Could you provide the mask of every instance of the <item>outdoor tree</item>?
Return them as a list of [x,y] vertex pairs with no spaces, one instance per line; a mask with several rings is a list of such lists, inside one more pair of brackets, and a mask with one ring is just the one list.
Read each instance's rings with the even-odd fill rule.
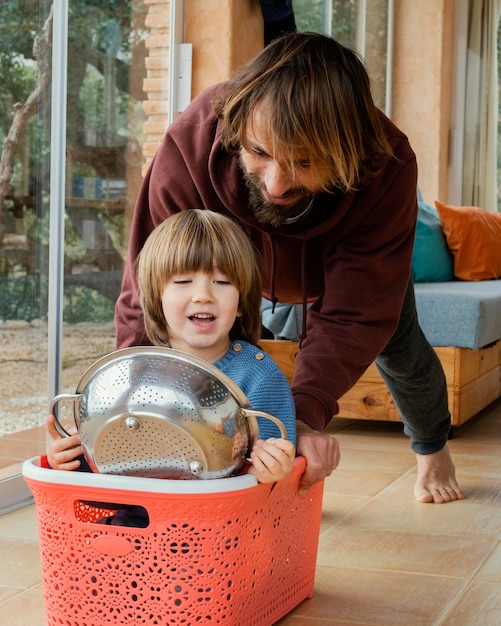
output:
[[[88,0],[69,3],[70,39],[68,49],[68,62],[67,135],[69,159],[81,161],[90,165],[113,169],[116,152],[103,150],[102,163],[96,162],[96,154],[86,150],[86,120],[95,118],[96,144],[105,147],[123,144],[125,138],[116,136],[116,130],[110,126],[102,96],[98,95],[99,82],[106,75],[112,58],[116,105],[124,107],[129,97],[139,100],[143,99],[142,76],[130,72],[131,50],[138,56],[138,49],[144,46],[144,25],[141,18],[140,2],[132,0]],[[49,6],[47,16],[41,20],[39,0],[3,0],[0,9],[0,36],[2,43],[0,54],[0,136],[2,142],[2,152],[0,160],[0,212],[11,187],[17,151],[25,135],[29,121],[48,103],[50,98],[53,6]],[[89,68],[93,68],[95,99],[93,105],[98,105],[101,115],[85,110],[86,100],[83,93],[88,86]],[[32,152],[29,156],[28,167],[33,169],[35,156]],[[31,175],[24,171],[25,180]],[[137,20],[131,20],[131,13]]]
[[[3,247],[0,256],[0,297],[4,302],[0,315],[5,319],[4,308],[13,309],[12,315],[18,315],[18,306],[10,306],[6,289],[13,293],[23,292],[32,281],[23,279],[33,277],[36,291],[43,291],[48,261],[50,155],[50,119],[53,7],[51,0],[1,0],[0,5],[0,158],[0,247],[6,232],[12,242],[21,227],[27,242],[21,262]],[[72,176],[122,180],[126,177],[126,149],[131,140],[128,116],[134,102],[141,102],[146,98],[142,88],[144,68],[145,9],[142,0],[81,0],[68,3],[68,45],[66,157],[67,195],[71,193]],[[86,286],[112,300],[116,297],[117,279],[111,274],[120,272],[123,264],[122,237],[124,216],[117,213],[109,214],[106,204],[96,202],[93,207],[95,219],[100,221],[100,236],[109,241],[104,252],[98,245],[89,260],[89,249],[82,245],[82,235],[78,228],[78,218],[70,217],[66,203],[65,252],[65,282],[70,289]],[[110,274],[99,279],[99,271],[72,276],[72,263],[90,263]],[[10,299],[19,302],[23,294]],[[75,310],[82,306],[76,302]]]

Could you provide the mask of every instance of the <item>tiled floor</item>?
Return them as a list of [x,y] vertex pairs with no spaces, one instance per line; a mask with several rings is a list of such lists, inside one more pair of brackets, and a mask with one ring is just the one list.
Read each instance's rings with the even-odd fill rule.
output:
[[[413,626],[474,626],[500,626],[501,615],[501,400],[457,431],[450,445],[460,483],[467,497],[464,501],[443,505],[424,505],[414,501],[412,491],[415,475],[415,461],[399,425],[335,419],[330,430],[341,442],[342,461],[335,473],[326,481],[314,598],[305,601],[280,622],[280,626],[327,626],[357,624]],[[0,623],[12,626],[41,626],[45,624],[34,505],[0,517]]]
[[19,464],[26,459],[31,458],[40,454],[45,450],[46,442],[46,435],[45,426],[34,428],[0,436],[0,479],[13,474],[13,464]]

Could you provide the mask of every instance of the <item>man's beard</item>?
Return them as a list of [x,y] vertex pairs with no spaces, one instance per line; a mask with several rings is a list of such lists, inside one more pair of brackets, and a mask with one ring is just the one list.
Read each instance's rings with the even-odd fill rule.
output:
[[[261,191],[261,182],[258,176],[248,173],[242,163],[241,165],[244,177],[249,193],[249,205],[251,210],[256,218],[260,223],[269,224],[277,228],[283,225],[288,221],[300,216],[310,208],[313,198],[313,194],[301,190],[301,197],[290,206],[277,205],[270,202],[265,199]],[[297,195],[299,190],[295,189],[292,195]]]

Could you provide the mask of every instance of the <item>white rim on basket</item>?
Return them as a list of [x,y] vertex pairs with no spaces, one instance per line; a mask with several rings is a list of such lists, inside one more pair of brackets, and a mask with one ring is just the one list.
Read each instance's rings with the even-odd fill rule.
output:
[[22,473],[26,478],[42,482],[64,485],[69,485],[89,487],[96,487],[127,491],[135,491],[151,493],[188,494],[200,494],[230,492],[254,487],[258,484],[256,477],[250,474],[246,474],[234,477],[206,480],[175,480],[91,473],[86,472],[54,470],[41,467],[40,462],[40,457],[34,457],[23,462]]

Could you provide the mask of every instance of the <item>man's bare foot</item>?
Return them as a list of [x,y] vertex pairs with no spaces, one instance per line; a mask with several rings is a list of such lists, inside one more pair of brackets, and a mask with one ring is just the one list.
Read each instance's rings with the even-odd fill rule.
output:
[[417,462],[417,480],[414,489],[414,495],[419,502],[426,503],[443,503],[463,499],[463,495],[457,483],[455,476],[455,468],[446,445],[441,450],[435,453],[427,455],[416,454]]

